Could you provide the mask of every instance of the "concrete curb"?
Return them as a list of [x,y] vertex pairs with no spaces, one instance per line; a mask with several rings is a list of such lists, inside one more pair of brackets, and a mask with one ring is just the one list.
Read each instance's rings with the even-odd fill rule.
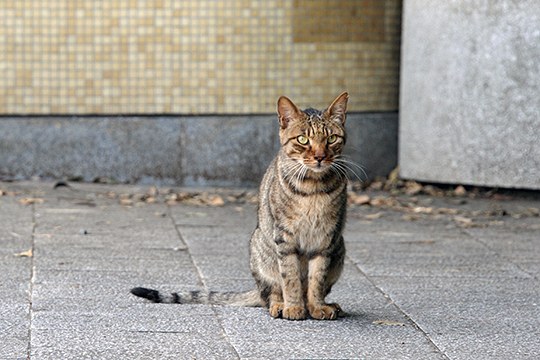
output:
[[[161,184],[195,186],[256,186],[279,147],[277,133],[278,129],[276,115],[256,115],[250,116],[128,117],[38,117],[0,118],[0,179],[30,179],[34,177],[49,179],[77,179],[90,182],[98,178],[107,178],[119,183]],[[366,176],[359,171],[361,179],[387,175],[397,164],[397,113],[381,113],[365,114],[355,113],[349,115],[347,125],[349,132],[348,154],[352,160],[365,168]]]

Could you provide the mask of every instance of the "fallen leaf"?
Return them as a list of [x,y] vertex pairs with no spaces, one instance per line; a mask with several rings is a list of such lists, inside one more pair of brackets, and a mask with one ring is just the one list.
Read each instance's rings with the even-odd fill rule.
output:
[[135,194],[131,196],[134,202],[144,202],[148,196],[145,194]]
[[540,215],[540,209],[531,207],[526,209],[526,213],[530,216],[535,217],[539,217]]
[[444,196],[444,192],[441,190],[431,185],[427,185],[423,187],[423,192],[431,196],[440,197]]
[[455,216],[454,219],[458,226],[465,228],[480,227],[486,226],[479,223],[475,223],[472,219],[466,217],[460,216]]
[[33,257],[33,251],[31,247],[29,250],[14,254],[14,256],[19,257]]
[[459,213],[459,211],[458,209],[450,208],[437,208],[436,211],[437,214],[444,214],[451,215],[455,215]]
[[156,198],[152,196],[148,196],[145,200],[146,203],[151,204],[155,203],[156,202]]
[[399,166],[396,167],[396,168],[392,170],[388,176],[388,182],[393,183],[397,183],[397,182],[399,179]]
[[385,184],[381,181],[374,181],[369,185],[369,189],[371,190],[378,191],[383,189],[384,185]]
[[467,193],[466,189],[461,184],[454,189],[454,195],[457,196],[465,196]]
[[472,219],[466,217],[460,216],[456,216],[455,215],[454,220],[458,225],[460,225],[468,227],[468,226],[472,226],[473,222]]
[[159,191],[157,187],[153,186],[149,188],[146,194],[150,197],[154,197],[155,198],[159,193]]
[[358,205],[362,205],[367,204],[369,203],[371,199],[370,196],[363,194],[361,194],[359,195],[353,192],[349,193],[349,199],[351,204]]
[[225,202],[221,196],[217,195],[210,195],[208,199],[208,205],[217,207],[225,205]]
[[416,221],[420,219],[420,216],[418,215],[408,214],[404,214],[402,217],[403,220],[408,221]]
[[428,214],[434,213],[433,212],[433,208],[429,207],[415,207],[411,210],[415,213]]
[[121,198],[119,201],[120,204],[124,206],[128,206],[133,205],[133,201],[131,199],[127,198]]
[[384,212],[377,212],[377,213],[365,215],[364,218],[368,220],[373,220],[381,218],[383,216]]
[[106,193],[106,197],[110,199],[115,199],[119,196],[117,194],[111,191],[110,191]]
[[183,195],[181,194],[171,193],[173,194],[168,194],[165,196],[165,200],[168,201],[177,201],[182,200],[185,198],[181,196]]
[[23,198],[19,200],[19,204],[20,203],[24,205],[38,204],[42,204],[44,201],[44,199],[40,198]]
[[423,186],[415,181],[407,181],[405,184],[405,193],[408,195],[415,195],[421,192],[423,188]]
[[370,201],[370,205],[377,207],[386,207],[384,206],[390,207],[399,205],[398,201],[393,198],[389,197],[376,197]]
[[389,320],[377,320],[372,322],[376,325],[391,326],[406,326],[406,324],[401,322]]

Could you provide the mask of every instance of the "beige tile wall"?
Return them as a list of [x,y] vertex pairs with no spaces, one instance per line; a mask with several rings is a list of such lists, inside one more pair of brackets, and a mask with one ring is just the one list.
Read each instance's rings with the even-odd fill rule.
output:
[[358,111],[375,111],[396,110],[398,105],[399,40],[401,8],[401,0],[226,0],[1,0],[0,8],[0,114],[157,114],[268,113],[274,111],[276,98],[284,93],[305,106],[324,106],[344,89],[351,93],[350,109]]

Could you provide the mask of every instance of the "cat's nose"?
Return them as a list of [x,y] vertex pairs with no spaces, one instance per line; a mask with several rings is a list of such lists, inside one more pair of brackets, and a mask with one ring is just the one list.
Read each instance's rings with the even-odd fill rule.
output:
[[327,156],[323,153],[321,154],[316,154],[314,155],[315,161],[316,159],[318,163],[321,163],[326,157]]

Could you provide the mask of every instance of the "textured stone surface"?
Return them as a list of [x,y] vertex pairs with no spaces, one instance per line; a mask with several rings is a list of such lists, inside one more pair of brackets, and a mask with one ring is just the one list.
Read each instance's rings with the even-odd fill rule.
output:
[[402,176],[426,181],[508,187],[540,189],[540,143],[538,139],[540,124],[540,71],[538,64],[540,53],[540,2],[535,0],[513,1],[486,1],[472,2],[465,0],[447,2],[412,0],[404,2],[404,11],[400,103],[400,149],[399,160]]
[[29,313],[31,308],[29,294],[31,287],[30,282],[32,274],[32,258],[13,256],[17,254],[28,251],[32,246],[32,238],[33,218],[32,209],[28,207],[22,207],[14,198],[0,197],[0,297],[1,301],[0,310],[0,359],[9,358],[13,359],[26,357],[30,335],[28,330],[30,325]]
[[[5,118],[0,120],[0,178],[28,179],[34,177],[59,179],[66,178],[78,178],[85,181],[92,181],[99,177],[121,182],[148,184],[154,183],[196,186],[257,186],[266,168],[278,150],[278,123],[274,115],[254,116],[213,116],[185,117],[49,118]],[[397,164],[397,113],[362,114],[349,114],[347,125],[349,131],[348,154],[352,161],[361,165],[366,172],[353,168],[361,179],[387,175]]]
[[[0,189],[14,195],[0,196],[0,297],[0,359],[106,359],[115,358],[158,359],[289,359],[293,358],[432,359],[536,359],[540,349],[540,283],[540,227],[533,211],[523,217],[525,209],[540,208],[540,200],[533,197],[506,201],[471,199],[453,205],[456,209],[470,213],[502,207],[513,216],[499,216],[481,227],[459,227],[449,215],[433,215],[414,221],[404,219],[402,209],[374,209],[368,206],[350,208],[345,236],[348,255],[343,274],[327,299],[341,304],[348,315],[335,321],[288,321],[271,318],[263,308],[152,304],[128,293],[133,286],[147,286],[169,292],[187,290],[243,291],[254,287],[248,266],[247,242],[255,224],[255,205],[239,203],[219,207],[138,203],[126,207],[108,195],[146,191],[142,187],[77,184],[54,190],[51,183],[0,183]],[[413,201],[429,202],[432,206],[447,207],[446,199],[421,198]],[[12,255],[31,248],[34,257],[16,257]],[[21,205],[22,198],[42,199],[32,205]],[[381,216],[368,220],[373,211],[380,211]]]

